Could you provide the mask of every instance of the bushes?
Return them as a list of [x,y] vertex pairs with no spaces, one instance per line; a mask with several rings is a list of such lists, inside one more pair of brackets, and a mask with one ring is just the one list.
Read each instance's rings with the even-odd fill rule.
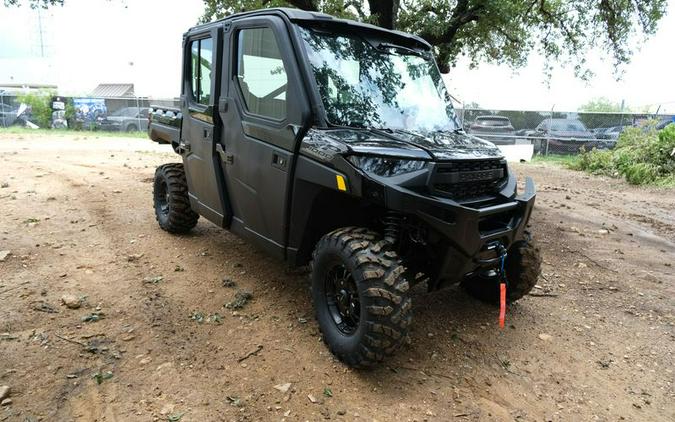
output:
[[651,184],[666,186],[675,186],[675,124],[671,124],[664,129],[657,132],[653,126],[644,128],[627,128],[620,136],[615,149],[608,151],[602,151],[594,150],[582,153],[570,167],[574,169],[587,171],[591,173],[625,177],[629,183],[638,185]]
[[602,151],[594,149],[593,150],[580,154],[576,160],[570,163],[569,167],[578,170],[584,170],[594,174],[600,174],[612,176],[618,175],[617,174],[612,162],[613,157],[611,151]]
[[40,93],[27,93],[19,96],[18,101],[31,107],[31,120],[41,128],[50,128],[51,126],[52,111],[51,104],[52,92],[42,92]]

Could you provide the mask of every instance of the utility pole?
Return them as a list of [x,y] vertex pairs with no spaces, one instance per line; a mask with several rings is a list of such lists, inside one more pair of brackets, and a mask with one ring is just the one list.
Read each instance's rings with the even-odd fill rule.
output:
[[40,53],[40,57],[44,59],[44,45],[43,32],[41,15],[41,11],[39,7],[37,8],[38,18],[38,29],[39,33]]

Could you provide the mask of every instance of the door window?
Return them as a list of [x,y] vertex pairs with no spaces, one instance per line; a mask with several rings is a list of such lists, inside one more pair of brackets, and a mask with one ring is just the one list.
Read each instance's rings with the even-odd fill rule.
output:
[[286,117],[286,104],[287,76],[278,45],[273,31],[269,28],[242,29],[238,34],[237,79],[248,111],[255,114],[279,120]]
[[213,42],[210,37],[205,39],[191,41],[191,76],[192,98],[195,102],[205,105],[209,105],[210,101],[211,87],[211,77]]

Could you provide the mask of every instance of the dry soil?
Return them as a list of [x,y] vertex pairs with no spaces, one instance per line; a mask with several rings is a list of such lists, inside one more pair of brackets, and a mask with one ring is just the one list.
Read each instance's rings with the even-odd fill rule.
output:
[[[291,270],[229,233],[201,219],[193,234],[175,237],[158,229],[150,202],[154,166],[178,159],[169,149],[141,139],[0,134],[0,250],[11,251],[0,263],[0,385],[10,386],[10,403],[0,407],[0,421],[120,421],[379,420],[657,421],[675,420],[674,358],[675,344],[675,191],[632,187],[621,181],[574,172],[549,165],[516,165],[517,173],[535,178],[539,191],[531,228],[544,256],[543,273],[533,293],[508,309],[506,330],[498,330],[497,309],[477,302],[456,288],[427,295],[422,286],[414,291],[414,320],[409,343],[395,357],[374,370],[354,371],[337,362],[322,343],[313,315],[305,270]],[[253,297],[239,310],[225,308],[239,290],[251,291]],[[62,295],[75,295],[74,310],[61,304]]]

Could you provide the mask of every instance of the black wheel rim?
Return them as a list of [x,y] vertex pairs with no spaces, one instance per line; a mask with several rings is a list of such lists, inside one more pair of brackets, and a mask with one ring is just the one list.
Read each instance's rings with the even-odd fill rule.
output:
[[157,195],[158,211],[163,215],[168,215],[169,211],[169,195],[168,188],[166,182],[162,181],[158,187]]
[[330,314],[339,331],[345,335],[352,335],[358,328],[360,317],[360,304],[357,286],[351,274],[344,265],[338,264],[331,268],[327,273],[325,279],[325,293],[327,305]]

